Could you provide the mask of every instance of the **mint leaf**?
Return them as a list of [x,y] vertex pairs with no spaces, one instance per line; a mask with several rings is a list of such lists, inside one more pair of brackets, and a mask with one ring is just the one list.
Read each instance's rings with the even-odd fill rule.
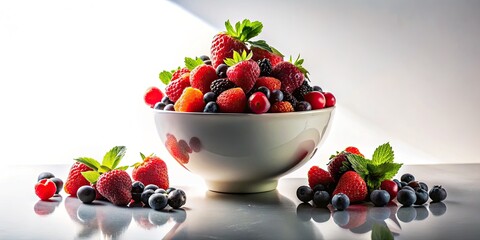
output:
[[167,71],[163,71],[159,73],[159,78],[163,84],[168,85],[172,79],[173,75],[171,72]]
[[394,160],[394,152],[392,148],[388,142],[376,148],[372,157],[372,160],[373,164],[378,165],[385,163],[392,163]]
[[92,158],[84,157],[80,157],[75,159],[74,160],[83,164],[87,166],[96,171],[97,171],[100,166],[100,163],[96,160]]
[[367,167],[369,160],[366,159],[360,156],[353,154],[347,154],[347,158],[350,163],[351,163],[351,167],[363,178],[369,174],[368,168]]
[[103,159],[102,164],[103,166],[107,167],[111,170],[116,168],[120,162],[120,161],[124,156],[126,151],[126,147],[124,146],[116,146],[106,153]]
[[371,237],[372,240],[393,240],[394,238],[394,237],[392,233],[387,226],[378,224],[374,224],[372,228],[372,232]]
[[92,184],[95,184],[97,181],[100,175],[100,173],[96,171],[84,171],[86,172],[81,172],[82,176],[84,176],[85,179]]
[[384,163],[388,166],[385,167],[386,172],[384,174],[384,178],[381,180],[389,180],[393,178],[396,175],[403,164],[399,163]]
[[112,170],[110,167],[103,165],[101,165],[98,170],[98,172],[102,174],[103,173],[104,173],[108,172]]
[[195,59],[187,57],[185,57],[184,63],[185,61],[185,65],[190,71],[192,70],[196,67],[200,65],[204,64],[202,60],[199,58],[195,58]]

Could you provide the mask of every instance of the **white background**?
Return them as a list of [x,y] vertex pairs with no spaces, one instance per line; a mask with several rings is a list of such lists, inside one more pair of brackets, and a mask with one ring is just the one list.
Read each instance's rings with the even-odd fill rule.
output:
[[[222,30],[225,19],[236,21],[246,18],[263,21],[264,26],[263,38],[287,55],[302,54],[313,81],[337,96],[338,108],[330,134],[313,160],[290,176],[305,177],[309,167],[315,164],[324,167],[329,155],[350,145],[358,146],[366,155],[371,155],[376,146],[388,141],[393,145],[398,161],[410,164],[480,162],[475,155],[480,146],[479,108],[480,96],[480,1],[299,1],[283,2],[264,1],[245,12],[219,1],[179,1],[188,11],[169,1],[0,1],[0,116],[1,163],[6,164],[71,164],[74,157],[88,156],[100,159],[105,151],[116,145],[127,145],[126,165],[141,160],[137,152],[156,153],[166,160],[173,178],[192,177],[187,171],[180,167],[165,153],[156,133],[151,111],[143,102],[143,94],[148,86],[162,86],[157,76],[160,71],[181,65],[184,57],[207,54],[214,34]],[[252,6],[254,1],[246,1],[242,6]]]

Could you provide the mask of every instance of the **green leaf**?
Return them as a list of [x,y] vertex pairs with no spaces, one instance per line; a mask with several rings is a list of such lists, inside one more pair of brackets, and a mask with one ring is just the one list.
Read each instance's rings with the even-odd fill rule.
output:
[[366,159],[360,156],[353,154],[347,154],[347,158],[349,162],[350,162],[352,167],[361,177],[365,179],[365,175],[366,177],[369,173],[367,166],[369,160]]
[[235,27],[234,28],[228,19],[225,23],[226,33],[226,34],[242,42],[245,42],[254,37],[259,35],[261,32],[263,28],[263,24],[259,21],[255,21],[251,22],[251,21],[247,19],[243,19],[245,20],[241,21],[235,23]]
[[96,160],[92,158],[84,157],[80,157],[73,160],[82,163],[87,166],[96,171],[97,171],[100,166],[100,163]]
[[234,29],[229,20],[228,19],[225,23],[225,26],[227,31],[226,31],[228,35],[232,36],[236,36],[236,33]]
[[143,153],[140,152],[141,159],[144,160],[146,157]]
[[97,181],[100,175],[100,173],[96,171],[84,171],[86,172],[81,172],[81,173],[87,181],[91,183],[91,184],[95,184]]
[[185,57],[184,62],[185,62],[185,66],[191,71],[192,70],[196,67],[203,64],[205,63],[199,58],[195,58],[195,59],[187,57]]
[[394,238],[393,234],[392,233],[387,226],[378,224],[374,224],[372,228],[371,239],[374,240],[393,240]]
[[126,147],[124,146],[115,146],[109,151],[105,154],[104,159],[103,157],[102,165],[107,167],[111,169],[115,169],[118,165],[123,157],[124,157],[126,151]]
[[124,171],[128,169],[130,167],[128,166],[123,166],[115,168],[118,170],[123,170]]
[[241,54],[236,51],[233,51],[233,55],[232,58],[226,58],[224,61],[228,66],[232,66],[240,62],[250,60],[253,56],[253,52],[250,51],[247,55],[247,52],[244,50]]
[[98,172],[100,173],[104,173],[108,172],[112,170],[110,167],[103,165],[102,165],[98,168]]
[[372,160],[373,164],[378,165],[385,163],[392,163],[394,160],[394,152],[392,148],[388,142],[376,148],[372,157]]
[[159,73],[159,78],[163,84],[168,85],[170,82],[173,76],[173,74],[171,72],[167,71],[163,71]]
[[400,163],[384,163],[388,165],[387,171],[384,174],[384,178],[381,180],[389,180],[393,178],[398,172],[402,166],[404,164]]

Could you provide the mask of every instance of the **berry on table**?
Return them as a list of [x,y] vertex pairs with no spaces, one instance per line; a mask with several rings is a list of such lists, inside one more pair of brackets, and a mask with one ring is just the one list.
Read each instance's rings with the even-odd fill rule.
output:
[[[250,108],[253,113],[260,114],[268,112],[270,108],[270,103],[267,96],[262,92],[255,92],[250,96],[248,101],[249,105]],[[262,88],[264,88],[268,91],[269,90],[264,87]]]
[[161,101],[164,95],[163,94],[159,88],[155,87],[151,87],[147,89],[144,95],[144,100],[146,104],[152,108],[153,108],[156,103]]
[[215,93],[211,92],[208,92],[204,94],[203,99],[206,104],[213,101],[214,102],[216,101],[216,97]]
[[167,206],[168,202],[167,196],[164,194],[158,193],[154,193],[149,197],[148,202],[149,206],[153,209],[159,211],[163,209]]
[[40,181],[35,184],[35,192],[38,197],[42,200],[46,200],[52,197],[55,193],[57,189],[55,184],[52,180],[48,179],[41,179]]
[[141,195],[144,190],[145,187],[143,183],[139,181],[134,181],[132,184],[132,189],[131,191],[132,195],[132,199],[136,202],[140,202],[141,200]]
[[218,112],[219,110],[219,108],[216,102],[208,102],[205,107],[203,111],[203,112],[214,113]]
[[313,197],[313,201],[316,207],[320,207],[325,208],[330,202],[330,194],[326,191],[315,191]]
[[77,198],[84,203],[88,204],[93,202],[96,198],[96,192],[94,188],[90,186],[86,185],[79,188],[77,192]]
[[155,193],[159,193],[166,194],[166,190],[162,189],[163,188],[159,188],[153,192]]
[[153,184],[148,184],[148,185],[144,187],[144,191],[149,190],[155,191],[156,190],[159,188],[157,185]]
[[184,191],[180,189],[176,189],[169,192],[168,193],[168,205],[173,208],[176,209],[180,208],[181,206],[185,205],[186,201],[186,195]]
[[327,191],[327,187],[325,185],[321,184],[317,184],[313,187],[313,191],[315,192],[320,191]]
[[409,186],[415,190],[417,188],[421,188],[420,184],[419,183],[419,182],[414,180],[414,181],[409,182],[407,185],[408,186]]
[[312,189],[308,186],[301,186],[297,189],[296,194],[297,198],[301,201],[306,203],[312,200],[313,198],[313,193],[314,193]]
[[375,206],[378,207],[382,207],[386,205],[390,200],[390,194],[385,190],[373,190],[370,195],[370,199]]
[[173,191],[177,189],[173,187],[170,187],[166,189],[166,193],[168,194]]
[[393,179],[393,180],[397,185],[399,190],[400,189],[402,188],[401,182],[397,179]]
[[429,196],[427,191],[421,188],[418,188],[415,192],[417,198],[414,204],[417,205],[422,205],[428,201]]
[[401,189],[397,194],[397,201],[401,204],[406,207],[408,207],[415,203],[417,199],[416,200],[416,195],[414,191],[403,189]]
[[37,180],[37,182],[43,179],[48,179],[56,177],[54,176],[55,175],[49,172],[43,172],[39,174]]
[[432,202],[440,202],[446,199],[447,195],[447,193],[445,189],[441,186],[438,186],[436,185],[430,190],[429,195],[432,200]]
[[335,194],[332,199],[332,206],[337,210],[342,211],[349,207],[350,203],[350,199],[349,198],[346,194],[340,193],[336,194]]
[[63,181],[59,178],[54,177],[49,179],[54,182],[56,186],[57,189],[55,193],[58,194],[63,187],[64,184]]
[[305,101],[299,101],[296,106],[295,109],[295,111],[308,111],[312,110],[311,104]]
[[401,181],[406,183],[408,184],[410,182],[415,180],[415,178],[412,174],[408,173],[406,173],[401,176]]
[[311,188],[315,188],[318,184],[320,184],[326,187],[334,182],[334,180],[330,174],[330,173],[321,168],[317,166],[313,166],[309,169],[308,174],[308,179],[309,185]]
[[403,190],[408,190],[414,192],[416,192],[414,191],[416,190],[411,187],[407,185],[407,186],[402,187]]
[[331,107],[336,105],[336,99],[334,95],[330,92],[323,92],[324,96],[325,96],[326,102],[325,107]]
[[345,149],[346,152],[354,154],[359,156],[364,157],[364,155],[360,152],[358,148],[353,146],[350,146]]
[[428,192],[429,189],[427,184],[423,182],[419,182],[420,187],[426,191]]
[[313,91],[308,93],[304,96],[305,101],[309,102],[311,105],[313,110],[325,108],[326,104],[326,99],[323,93],[317,91]]
[[385,180],[381,182],[380,189],[387,191],[390,197],[390,200],[392,200],[397,196],[398,190],[398,184],[395,182],[391,180]]
[[146,189],[142,192],[141,197],[142,204],[143,202],[145,206],[150,207],[149,202],[149,200],[150,196],[154,194],[154,190],[150,189]]
[[228,66],[229,65],[227,65],[223,63],[223,64],[218,65],[216,69],[216,73],[219,79],[220,78],[227,78],[226,71],[227,73]]

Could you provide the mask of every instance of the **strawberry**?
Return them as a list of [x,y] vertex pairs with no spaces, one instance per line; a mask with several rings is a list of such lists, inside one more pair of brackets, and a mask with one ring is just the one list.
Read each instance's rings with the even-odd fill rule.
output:
[[211,61],[214,68],[223,63],[225,59],[234,57],[233,56],[234,51],[240,52],[248,50],[245,42],[254,37],[258,35],[261,31],[263,27],[262,23],[257,21],[251,22],[246,19],[241,22],[237,22],[234,28],[228,20],[225,22],[226,32],[222,32],[214,36],[211,47]]
[[326,187],[334,182],[329,172],[326,171],[317,166],[312,166],[308,172],[308,178],[309,186],[313,189],[316,185],[321,184],[325,186]]
[[364,157],[364,155],[360,152],[358,148],[351,146],[350,146],[346,148],[345,151],[350,153],[355,154],[359,156]]
[[336,155],[332,155],[330,158],[330,162],[327,164],[327,168],[332,177],[337,181],[339,180],[343,173],[344,173],[349,170],[352,170],[350,163],[347,158],[348,153],[344,152],[341,152]]
[[64,187],[64,191],[72,196],[76,196],[77,190],[81,187],[86,185],[90,185],[90,184],[81,173],[86,171],[90,171],[93,169],[79,162],[75,162],[72,166],[69,173],[66,181]]
[[133,180],[142,182],[145,186],[149,184],[154,184],[163,189],[167,189],[169,186],[169,181],[167,167],[164,161],[158,157],[154,155],[150,155],[145,157],[141,152],[140,154],[142,158],[142,162],[137,162],[139,163],[134,164],[134,168],[132,172],[132,176]]
[[281,81],[273,77],[259,77],[256,82],[254,88],[256,89],[261,86],[265,86],[266,87],[271,91],[276,90],[280,90],[281,88]]
[[270,108],[269,112],[273,113],[277,113],[292,112],[294,111],[294,109],[291,103],[286,101],[280,101],[282,102],[277,102],[273,104]]
[[362,201],[367,197],[368,192],[366,183],[362,177],[358,173],[354,171],[348,171],[343,174],[339,180],[335,189],[333,192],[332,196],[339,193],[345,193],[349,198],[351,203]]
[[166,148],[173,158],[182,165],[188,163],[189,161],[189,155],[187,149],[182,148],[180,144],[178,142],[175,136],[171,134],[167,134],[167,138],[165,142],[165,144]]
[[271,75],[276,78],[280,80],[282,84],[282,90],[291,93],[296,89],[301,86],[304,80],[307,76],[308,72],[305,68],[303,68],[302,64],[304,60],[299,57],[292,64],[292,59],[290,56],[290,62],[286,61],[280,62],[274,67],[273,67]]
[[176,102],[180,97],[183,92],[184,89],[190,86],[190,73],[185,73],[181,75],[181,77],[176,79],[172,81],[167,85],[165,89],[165,93],[171,101]]
[[243,51],[241,55],[239,52],[234,51],[233,58],[229,58],[224,61],[229,67],[227,71],[227,75],[228,79],[243,89],[244,92],[248,92],[252,89],[255,84],[257,79],[260,75],[260,69],[258,65],[255,61],[251,60],[252,54],[251,52],[247,55],[246,51]]
[[221,112],[228,113],[243,113],[245,110],[247,102],[246,96],[244,92],[241,88],[237,87],[238,88],[232,88],[225,91],[220,94],[217,98],[216,103],[218,104],[220,113]]
[[191,71],[190,76],[190,85],[195,88],[199,89],[203,94],[210,92],[210,86],[212,82],[218,78],[215,68],[214,68],[210,65],[204,65],[204,64],[196,67]]
[[130,177],[126,171],[118,169],[101,174],[97,181],[96,186],[100,194],[115,205],[124,206],[128,204],[132,198],[131,191],[132,185],[132,181]]
[[253,55],[252,59],[256,61],[264,59],[264,58],[269,59],[270,62],[272,66],[273,67],[279,63],[283,61],[283,55],[275,49],[271,47],[270,48],[274,51],[270,51],[259,47],[255,47],[253,46],[249,49],[253,52]]
[[175,111],[182,112],[201,112],[204,110],[205,104],[202,92],[198,89],[190,87],[186,87],[188,88],[185,88],[182,94],[178,100],[175,103],[174,107]]

